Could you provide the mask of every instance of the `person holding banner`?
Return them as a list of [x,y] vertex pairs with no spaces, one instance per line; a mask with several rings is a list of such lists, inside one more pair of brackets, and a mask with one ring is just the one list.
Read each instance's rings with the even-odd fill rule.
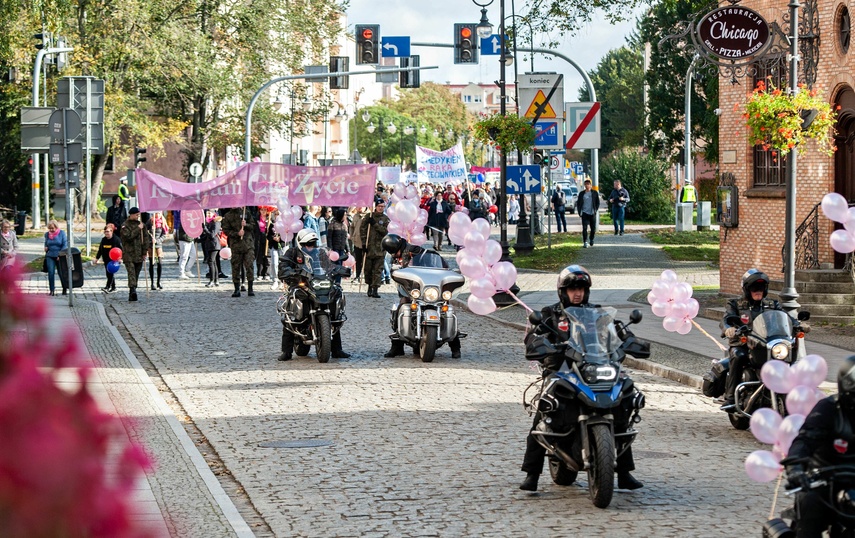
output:
[[144,261],[146,257],[147,243],[144,239],[144,226],[140,219],[140,210],[136,207],[132,207],[129,211],[128,219],[123,223],[120,234],[123,247],[123,261],[127,269],[128,274],[129,302],[138,301],[137,291],[136,293],[139,275],[142,269]]
[[255,225],[251,215],[246,215],[244,208],[232,208],[222,221],[222,231],[228,236],[228,245],[231,251],[232,278],[235,290],[231,297],[240,297],[241,275],[241,267],[245,271],[247,283],[247,295],[251,297],[255,295],[253,289],[253,282],[254,278],[253,269],[255,261],[255,242],[254,235]]
[[365,217],[361,223],[360,232],[361,238],[365,248],[364,275],[368,290],[367,297],[380,298],[379,289],[382,283],[382,275],[386,253],[382,246],[382,240],[387,234],[387,228],[390,221],[384,212],[387,203],[382,197],[376,196],[374,202],[374,211]]

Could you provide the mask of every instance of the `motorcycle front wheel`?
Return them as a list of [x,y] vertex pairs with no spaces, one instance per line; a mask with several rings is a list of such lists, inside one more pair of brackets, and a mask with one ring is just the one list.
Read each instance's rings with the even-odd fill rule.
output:
[[331,354],[331,326],[329,318],[326,314],[317,314],[315,329],[318,342],[316,345],[316,352],[319,363],[326,363],[329,361]]
[[596,424],[591,427],[589,436],[591,455],[591,465],[588,471],[588,490],[594,506],[601,508],[605,508],[609,506],[613,496],[615,476],[615,454],[614,439],[608,424]]
[[548,462],[551,477],[554,483],[561,486],[570,486],[577,480],[578,472],[572,470],[563,463],[560,459],[553,457],[549,457]]
[[438,327],[429,325],[424,327],[424,329],[420,343],[419,352],[422,362],[428,363],[433,361],[436,349],[437,341]]

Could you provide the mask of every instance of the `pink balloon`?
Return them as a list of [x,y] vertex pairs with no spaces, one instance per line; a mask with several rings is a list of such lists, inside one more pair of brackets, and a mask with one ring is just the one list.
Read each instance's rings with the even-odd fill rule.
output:
[[818,355],[812,354],[806,356],[795,363],[792,368],[796,377],[795,385],[804,385],[814,389],[819,386],[826,378],[828,374],[828,366],[824,358]]
[[468,227],[471,221],[467,215],[459,212],[454,212],[449,219],[449,226],[450,228],[454,226],[460,225],[464,225]]
[[855,235],[846,230],[835,230],[830,237],[830,243],[832,248],[836,251],[842,253],[847,253],[855,251]]
[[777,440],[779,427],[783,419],[778,412],[769,408],[761,408],[753,413],[750,420],[750,428],[752,433],[759,442],[770,444],[774,444]]
[[403,226],[398,222],[391,219],[386,230],[390,234],[399,235],[399,236],[403,234],[404,230]]
[[458,266],[460,266],[463,262],[463,260],[470,258],[478,258],[478,256],[473,254],[472,252],[464,248],[458,251],[455,258]]
[[482,256],[486,263],[491,266],[497,263],[501,259],[502,253],[502,249],[500,243],[494,240],[488,240],[485,245],[484,250]]
[[471,230],[464,238],[464,246],[473,253],[479,256],[484,253],[486,240],[483,237],[477,230]]
[[698,315],[699,311],[699,302],[693,298],[689,298],[686,303],[688,310],[688,315],[689,319],[694,319]]
[[467,301],[468,309],[475,314],[484,315],[490,314],[496,310],[496,306],[492,298],[487,298],[485,299],[479,298],[473,295],[470,295]]
[[292,220],[297,221],[301,219],[303,215],[303,211],[301,207],[299,206],[292,206],[290,209],[292,216]]
[[855,229],[855,207],[850,207],[848,210],[848,216],[847,220],[843,223],[845,229],[851,232]]
[[401,200],[401,198],[398,194],[393,192],[390,197],[389,200],[392,205],[393,203],[393,205]]
[[422,214],[421,211],[425,211],[422,209],[420,209],[420,212],[417,217],[415,221],[413,221],[421,227],[423,227],[427,224],[428,218],[427,214]]
[[466,233],[462,233],[458,230],[454,229],[449,229],[448,236],[452,243],[459,246],[464,244],[465,237]]
[[473,279],[477,279],[481,278],[486,274],[487,270],[486,266],[482,260],[478,257],[468,256],[463,259],[459,264],[459,269],[464,276]]
[[677,274],[672,270],[668,269],[663,271],[660,275],[660,279],[667,283],[676,283],[678,280]]
[[783,468],[777,459],[770,451],[763,450],[759,450],[751,453],[745,460],[745,470],[751,480],[758,482],[769,482],[777,478]]
[[295,220],[289,208],[285,208],[285,210],[280,210],[280,214],[277,218],[277,221],[283,222],[286,226]]
[[419,233],[412,235],[410,242],[413,244],[421,246],[423,244],[427,241],[427,240],[426,236],[422,233]]
[[470,281],[470,291],[473,296],[484,299],[492,297],[496,292],[493,282],[486,278],[483,278]]
[[418,199],[419,197],[418,191],[416,186],[412,185],[408,185],[405,190],[405,197],[408,199]]
[[793,388],[793,373],[787,363],[779,360],[770,360],[765,363],[761,369],[761,378],[765,386],[771,390],[779,394],[786,394]]
[[668,316],[663,319],[663,328],[667,331],[672,332],[676,331],[680,323],[680,319],[672,316]]
[[818,400],[815,387],[802,385],[798,385],[789,392],[786,398],[786,408],[789,413],[808,416]]
[[467,215],[469,215],[469,209],[464,206],[460,205],[459,205],[455,207],[454,211],[457,212]]
[[488,221],[482,218],[479,218],[472,221],[472,226],[474,230],[481,234],[485,241],[489,239],[491,231],[490,225]]
[[776,461],[780,462],[782,460],[787,456],[783,453],[778,446],[774,445],[772,449],[772,453]]
[[293,222],[289,225],[288,231],[291,233],[296,233],[303,229],[304,225],[302,221],[298,220]]
[[693,292],[691,285],[685,282],[681,282],[674,285],[673,289],[672,296],[675,302],[682,303],[688,300],[692,296]]
[[658,300],[653,292],[654,291],[650,291],[647,296],[647,300],[650,305],[652,305]]
[[329,259],[334,262],[338,261],[340,257],[338,252],[334,250],[331,250],[328,255]]
[[658,299],[663,300],[670,298],[672,291],[672,285],[663,281],[659,281],[657,280],[654,284],[651,291]]
[[223,247],[219,252],[220,257],[225,260],[229,260],[231,257],[232,253],[230,248],[228,247]]
[[835,192],[832,192],[825,195],[822,200],[821,205],[822,211],[826,217],[833,221],[843,223],[848,220],[848,202],[844,196]]
[[411,200],[403,200],[397,204],[395,214],[398,221],[405,225],[407,225],[415,221],[418,214],[418,208]]
[[794,414],[788,416],[782,420],[778,430],[778,436],[775,444],[778,446],[781,452],[786,455],[790,448],[805,420],[805,416]]
[[517,271],[515,266],[510,262],[499,262],[492,266],[491,271],[492,276],[496,283],[496,289],[503,291],[509,290],[515,283],[517,279]]
[[291,205],[289,199],[287,195],[282,194],[278,198],[276,204],[280,211],[280,214],[290,210]]
[[685,318],[680,318],[680,322],[676,330],[677,334],[685,335],[690,332],[692,328],[692,324],[689,319],[684,317]]
[[676,318],[681,320],[687,316],[688,311],[688,307],[684,303],[675,301],[672,306],[669,316]]
[[355,267],[356,263],[356,260],[354,256],[350,255],[348,255],[342,262],[343,266],[351,268]]
[[277,219],[277,220],[274,224],[274,228],[275,232],[279,234],[280,236],[284,236],[288,231],[288,225],[287,225],[283,222],[281,220]]
[[652,304],[652,311],[656,316],[661,317],[665,317],[670,315],[673,303],[657,300]]

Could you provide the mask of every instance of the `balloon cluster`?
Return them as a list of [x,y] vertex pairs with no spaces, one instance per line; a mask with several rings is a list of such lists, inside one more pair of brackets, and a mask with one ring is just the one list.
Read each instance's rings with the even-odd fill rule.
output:
[[842,253],[847,253],[855,251],[855,208],[849,208],[848,202],[845,197],[837,193],[833,192],[825,195],[822,200],[821,205],[821,209],[826,217],[835,222],[843,224],[844,229],[833,231],[830,237],[830,244],[835,251]]
[[692,297],[693,291],[692,286],[685,282],[678,282],[676,273],[671,270],[666,270],[661,273],[660,278],[655,281],[652,290],[648,293],[647,300],[651,305],[653,314],[663,318],[663,327],[670,332],[675,332],[684,335],[691,331],[693,318],[697,316],[699,309],[699,302]]
[[119,248],[111,248],[109,252],[109,256],[111,261],[106,264],[106,268],[109,273],[114,274],[118,272],[121,266],[121,262],[123,254],[122,250]]
[[283,241],[287,242],[291,241],[293,235],[301,230],[304,226],[302,220],[303,212],[301,206],[292,206],[288,198],[283,196],[278,200],[278,206],[280,213],[274,224],[274,230],[279,234]]
[[753,413],[750,420],[750,428],[757,441],[773,445],[772,450],[758,450],[753,452],[746,458],[745,469],[750,479],[759,482],[768,482],[776,478],[782,469],[779,462],[786,457],[807,416],[817,402],[825,396],[817,387],[826,378],[828,367],[826,362],[820,355],[808,355],[791,366],[782,361],[774,360],[766,362],[761,370],[761,378],[766,387],[778,394],[786,394],[786,408],[789,415],[783,419],[778,412],[769,408],[762,408]]
[[512,263],[499,261],[502,256],[502,248],[498,242],[490,239],[490,225],[485,219],[479,218],[472,221],[465,213],[455,212],[449,220],[449,239],[455,244],[463,247],[457,254],[456,258],[461,274],[470,279],[470,295],[467,302],[471,312],[486,316],[497,309],[492,297],[498,292],[508,291],[516,282],[517,270]]
[[393,193],[390,198],[391,203],[386,213],[390,220],[387,230],[389,234],[394,234],[404,238],[411,244],[421,245],[428,240],[423,232],[428,219],[428,212],[419,207],[420,198],[417,187],[411,184],[398,190],[403,190],[403,195],[399,196],[397,192]]

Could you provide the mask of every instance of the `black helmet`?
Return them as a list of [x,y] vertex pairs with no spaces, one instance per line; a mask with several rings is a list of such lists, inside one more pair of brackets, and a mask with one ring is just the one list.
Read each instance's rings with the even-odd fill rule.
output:
[[769,279],[767,275],[757,269],[753,268],[746,271],[742,278],[742,286],[745,299],[751,301],[751,290],[752,288],[756,290],[762,287],[764,299],[767,295],[768,291]]
[[590,275],[585,268],[579,265],[569,265],[560,272],[558,277],[557,288],[559,298],[563,306],[567,307],[571,306],[566,293],[566,289],[576,289],[583,288],[585,292],[583,299],[583,303],[588,303],[589,299],[592,280]]
[[845,401],[850,404],[855,403],[855,354],[843,360],[838,372],[838,389],[839,399]]
[[395,234],[388,234],[383,239],[381,243],[382,249],[391,255],[396,256],[400,252],[401,252],[407,247],[407,243],[405,239]]

